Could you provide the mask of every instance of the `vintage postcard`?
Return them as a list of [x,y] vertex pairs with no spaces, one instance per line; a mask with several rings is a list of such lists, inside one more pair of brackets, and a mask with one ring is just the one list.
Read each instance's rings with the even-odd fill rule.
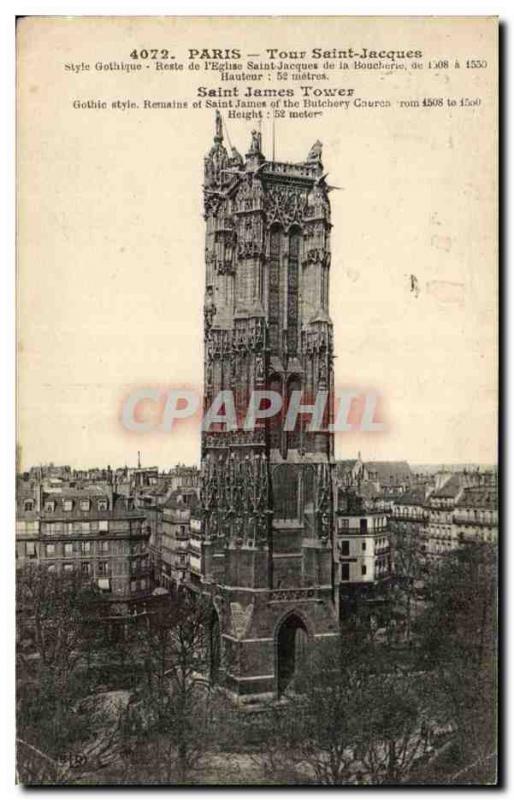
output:
[[264,786],[495,785],[498,780],[497,708],[498,164],[498,18],[483,17],[26,17],[17,23],[17,501],[16,556],[17,782],[27,785],[137,785]]

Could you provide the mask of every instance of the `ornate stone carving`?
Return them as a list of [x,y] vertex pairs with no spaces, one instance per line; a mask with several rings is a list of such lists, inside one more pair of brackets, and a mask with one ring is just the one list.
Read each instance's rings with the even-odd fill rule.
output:
[[261,214],[250,214],[240,218],[238,227],[237,248],[237,254],[239,259],[252,258],[262,258],[264,254],[263,239],[263,228]]
[[230,605],[231,614],[232,630],[237,639],[241,639],[244,637],[249,627],[253,612],[253,603],[248,605],[246,608],[241,604],[237,602],[231,602]]
[[203,439],[205,447],[210,449],[217,448],[247,447],[260,446],[265,446],[265,435],[263,430],[258,428],[253,431],[244,431],[246,430],[212,432],[205,434]]
[[279,223],[287,227],[294,223],[301,224],[306,211],[307,199],[307,191],[304,187],[275,185],[271,184],[268,188],[266,195],[265,207],[268,225],[275,223]]
[[330,226],[329,222],[324,218],[316,217],[316,211],[311,208],[306,210],[304,221],[304,239],[309,240],[313,238],[322,241],[326,231]]
[[239,258],[243,259],[248,258],[262,258],[264,254],[262,243],[258,241],[252,240],[250,241],[240,241],[238,244],[238,254]]
[[212,363],[208,359],[206,366],[206,373],[205,386],[206,390],[210,396],[213,386],[213,376]]
[[[235,452],[231,450],[230,455],[216,457],[212,453],[205,456],[202,474],[202,503],[204,523],[203,529],[205,538],[210,539],[222,536],[255,546],[261,546],[267,542],[269,513],[269,485],[265,455],[251,454],[237,458]],[[209,446],[211,434],[204,441],[204,445]],[[241,432],[253,434],[255,432]]]
[[254,176],[249,172],[240,184],[235,197],[235,210],[236,214],[240,214],[246,212],[260,211],[262,209],[263,191],[262,184],[259,178]]
[[243,355],[258,352],[264,350],[266,339],[266,322],[261,318],[252,318],[242,321],[238,321],[237,326],[232,333],[232,352]]
[[317,181],[309,194],[306,211],[305,215],[306,219],[312,218],[317,219],[325,219],[328,221],[330,218],[330,205],[328,199],[326,187],[323,182]]
[[206,298],[204,306],[204,318],[205,330],[208,334],[212,326],[214,318],[216,314],[216,306],[214,302],[213,294],[213,290],[211,286],[208,286],[206,292]]
[[331,519],[332,497],[330,468],[327,463],[317,464],[316,474],[315,491],[315,507],[318,537],[323,541],[328,540],[331,532]]
[[322,248],[318,247],[314,247],[307,250],[305,253],[303,264],[320,264],[325,265],[328,260],[326,251]]
[[328,367],[325,358],[321,358],[319,363],[318,376],[318,389],[326,389],[328,381]]
[[204,214],[206,217],[211,216],[216,216],[218,212],[224,201],[224,198],[222,194],[216,191],[212,191],[206,190],[204,193]]
[[333,349],[333,343],[332,330],[330,325],[325,323],[322,328],[307,328],[302,331],[302,351],[304,355],[311,357],[314,355],[332,355]]
[[255,382],[257,386],[263,386],[265,379],[265,362],[263,354],[257,354],[255,360]]
[[271,602],[286,602],[308,600],[318,597],[318,591],[312,587],[308,587],[306,588],[282,589],[273,590],[270,594],[269,598]]
[[224,259],[216,259],[214,263],[215,269],[218,274],[234,274],[234,266],[232,258],[226,258]]

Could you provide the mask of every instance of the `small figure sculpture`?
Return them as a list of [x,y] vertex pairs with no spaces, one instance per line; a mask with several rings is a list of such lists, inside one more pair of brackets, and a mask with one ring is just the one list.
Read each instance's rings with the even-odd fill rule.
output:
[[322,154],[322,144],[318,139],[313,145],[310,150],[307,158],[307,162],[320,162]]
[[250,154],[261,154],[261,133],[256,130],[252,130],[251,134],[252,140],[251,138]]

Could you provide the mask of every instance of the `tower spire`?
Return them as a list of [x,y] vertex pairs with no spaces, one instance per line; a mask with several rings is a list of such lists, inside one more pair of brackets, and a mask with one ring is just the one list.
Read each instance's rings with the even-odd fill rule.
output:
[[223,129],[221,113],[218,109],[215,113],[215,134],[214,141],[218,143],[223,143]]

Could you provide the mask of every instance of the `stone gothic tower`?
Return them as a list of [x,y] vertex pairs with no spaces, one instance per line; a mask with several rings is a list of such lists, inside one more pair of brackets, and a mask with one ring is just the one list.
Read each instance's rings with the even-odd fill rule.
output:
[[[204,187],[206,284],[205,307],[205,373],[204,396],[206,409],[222,391],[235,398],[237,430],[217,422],[202,438],[202,589],[213,598],[212,676],[243,702],[281,694],[292,680],[305,646],[310,641],[338,642],[338,606],[334,556],[334,522],[332,488],[333,434],[326,431],[331,418],[333,379],[333,339],[328,307],[330,260],[330,207],[321,158],[322,145],[316,141],[304,161],[296,163],[267,162],[261,150],[261,134],[252,131],[250,148],[244,160],[233,147],[229,153],[223,143],[222,121],[218,112],[213,146],[205,160]],[[300,415],[292,430],[285,430],[285,414],[259,420],[251,430],[242,426],[252,391],[257,389],[276,391],[287,410],[293,398],[310,405],[318,398],[327,400],[318,431],[309,432],[310,415]]]

